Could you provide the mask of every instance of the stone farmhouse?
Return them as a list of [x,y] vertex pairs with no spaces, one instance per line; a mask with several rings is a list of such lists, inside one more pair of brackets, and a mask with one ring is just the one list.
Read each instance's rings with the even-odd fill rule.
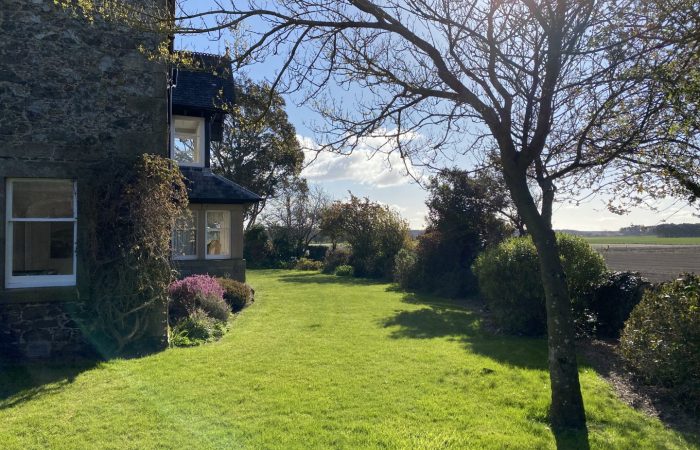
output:
[[[3,0],[0,13],[0,131],[3,144],[0,148],[0,357],[40,357],[72,354],[85,350],[88,345],[75,318],[88,300],[80,296],[89,281],[78,254],[85,232],[80,201],[87,195],[80,176],[94,163],[116,156],[136,156],[147,152],[175,159],[187,180],[192,217],[178,221],[172,239],[174,264],[183,275],[194,273],[226,274],[243,281],[246,275],[243,254],[243,219],[245,204],[260,201],[260,197],[232,181],[212,173],[209,154],[211,142],[221,139],[226,104],[234,101],[234,87],[230,64],[226,57],[195,53],[189,55],[195,64],[182,69],[148,58],[139,48],[143,45],[154,48],[168,37],[102,20],[91,22],[68,12],[51,0]],[[167,342],[167,319],[155,321],[151,337],[162,346]],[[169,0],[152,0],[167,6]]]

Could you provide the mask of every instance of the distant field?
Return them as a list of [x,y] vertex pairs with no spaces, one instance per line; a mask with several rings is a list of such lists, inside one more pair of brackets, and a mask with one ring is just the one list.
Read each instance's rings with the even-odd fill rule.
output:
[[638,244],[661,245],[700,245],[700,237],[672,237],[644,236],[606,236],[604,237],[584,237],[590,244]]

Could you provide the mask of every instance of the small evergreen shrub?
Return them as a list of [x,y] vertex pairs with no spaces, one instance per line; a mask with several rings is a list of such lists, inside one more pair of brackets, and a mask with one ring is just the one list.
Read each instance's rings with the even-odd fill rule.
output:
[[209,316],[209,314],[200,309],[195,309],[189,316],[185,317],[178,321],[171,331],[170,342],[172,346],[185,347],[198,345],[218,339],[225,334],[225,323],[217,320]]
[[335,271],[335,275],[339,276],[350,277],[354,276],[354,269],[352,266],[348,265],[342,265],[337,267]]
[[349,251],[343,248],[338,247],[334,250],[332,249],[328,250],[325,256],[324,261],[322,272],[327,274],[331,274],[335,273],[336,268],[342,265],[348,265],[351,255]]
[[662,284],[645,292],[641,301],[633,310],[624,328],[620,342],[621,354],[629,365],[644,381],[672,388],[675,395],[685,398],[684,403],[691,409],[700,410],[700,276],[687,274],[674,281]]
[[224,290],[223,298],[233,311],[233,312],[237,312],[243,309],[244,307],[253,302],[253,292],[250,286],[235,280],[227,278],[217,278],[217,280]]
[[198,308],[214,319],[223,322],[227,321],[231,312],[231,308],[224,298],[215,296],[197,296]]
[[[540,275],[538,255],[532,240],[528,237],[510,238],[478,255],[473,268],[478,279],[479,289],[491,311],[495,322],[506,332],[518,334],[539,335],[546,331],[545,297]],[[600,281],[606,269],[603,259],[584,239],[559,233],[557,239],[574,312],[574,317],[578,324],[589,324],[590,313],[589,309],[590,297],[595,287]]]
[[607,338],[618,338],[626,322],[635,306],[640,302],[644,293],[652,284],[638,273],[628,272],[608,272],[602,281],[596,288],[591,300],[590,308],[596,319],[596,336]]
[[293,268],[297,270],[310,271],[315,271],[323,269],[323,262],[310,259],[306,258],[299,258],[296,262]]
[[193,275],[174,282],[170,285],[169,290],[170,301],[169,308],[169,314],[171,321],[175,322],[194,313],[195,310],[202,309],[206,313],[210,313],[219,317],[222,317],[222,305],[227,306],[223,299],[224,291],[219,283],[213,278],[207,275]]

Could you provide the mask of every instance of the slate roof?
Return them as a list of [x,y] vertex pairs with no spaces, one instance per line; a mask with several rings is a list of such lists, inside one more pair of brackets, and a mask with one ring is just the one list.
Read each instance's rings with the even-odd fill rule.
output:
[[176,84],[173,90],[173,105],[176,106],[209,110],[221,110],[220,104],[234,102],[234,85],[230,61],[225,57],[210,54],[194,52],[181,52],[187,59],[191,58],[194,67],[178,67]]
[[261,201],[262,197],[235,183],[221,176],[215,174],[208,168],[180,167],[181,171],[186,179],[190,203],[238,204],[247,203],[253,203]]

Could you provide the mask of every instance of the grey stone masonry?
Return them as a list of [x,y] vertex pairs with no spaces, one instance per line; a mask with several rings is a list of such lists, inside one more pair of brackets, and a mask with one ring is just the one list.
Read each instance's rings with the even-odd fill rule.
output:
[[0,355],[5,359],[29,359],[70,356],[92,356],[93,349],[86,341],[80,326],[79,318],[82,314],[82,305],[78,303],[31,303],[29,304],[8,304],[0,308]]
[[[54,289],[36,288],[20,294],[5,288],[6,242],[6,183],[8,178],[37,177],[75,179],[77,184],[77,227],[79,252],[86,225],[82,220],[81,205],[86,192],[81,177],[93,164],[111,157],[126,157],[149,153],[167,156],[168,144],[166,69],[164,65],[150,61],[138,47],[154,48],[164,37],[99,20],[91,23],[63,9],[52,0],[0,0],[0,349],[9,352],[14,345],[19,353],[41,353],[38,343],[32,351],[28,342],[47,341],[52,353],[78,344],[77,329],[66,315],[64,306],[77,301],[77,295],[62,295],[57,300]],[[81,266],[78,257],[77,286],[72,292],[86,292],[86,267]],[[167,323],[152,331],[162,340],[167,332]],[[153,4],[164,4],[166,0],[152,0]],[[26,319],[39,315],[41,319]]]

